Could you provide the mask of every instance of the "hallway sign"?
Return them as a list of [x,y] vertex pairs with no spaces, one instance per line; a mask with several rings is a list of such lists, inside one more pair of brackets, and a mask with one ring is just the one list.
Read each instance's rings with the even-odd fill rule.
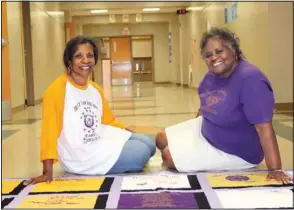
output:
[[127,14],[123,14],[122,17],[122,19],[124,23],[129,22],[129,15]]
[[142,14],[136,14],[136,22],[142,22]]
[[109,17],[109,22],[111,23],[115,23],[116,21],[116,19],[115,14],[110,14]]
[[130,32],[128,28],[126,26],[122,31],[122,35],[130,35]]
[[230,6],[226,7],[225,8],[224,12],[225,18],[225,24],[226,24],[232,21],[237,19],[238,14],[237,10],[238,12],[238,2],[233,2]]

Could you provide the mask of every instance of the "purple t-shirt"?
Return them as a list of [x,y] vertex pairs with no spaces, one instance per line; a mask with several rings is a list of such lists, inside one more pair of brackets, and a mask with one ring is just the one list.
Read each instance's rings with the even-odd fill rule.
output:
[[235,155],[253,164],[258,164],[263,160],[264,156],[259,137],[254,125],[257,124],[271,121],[273,116],[274,102],[274,95],[270,83],[264,74],[258,68],[242,59],[232,74],[226,78],[221,78],[214,73],[208,72],[200,84],[198,90],[201,102],[201,112],[203,116],[202,134],[207,140],[211,144],[215,147],[227,153]]

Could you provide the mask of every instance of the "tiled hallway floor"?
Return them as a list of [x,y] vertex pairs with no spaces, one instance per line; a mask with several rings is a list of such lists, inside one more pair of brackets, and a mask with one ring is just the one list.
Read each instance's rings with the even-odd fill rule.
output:
[[[111,107],[117,118],[127,125],[130,126],[139,133],[153,135],[162,128],[190,119],[195,117],[200,104],[198,97],[195,90],[184,88],[174,85],[155,85],[146,81],[145,83],[138,83],[128,87],[118,86],[112,88],[108,87],[104,87],[106,97],[109,101]],[[13,122],[5,123],[2,127],[2,178],[25,178],[40,175],[42,171],[42,165],[39,160],[40,152],[39,145],[41,130],[41,116],[42,106],[38,105],[34,107],[30,107],[23,111],[13,114]],[[293,115],[289,114],[275,114],[273,122],[277,136],[281,152],[284,169],[293,169]],[[158,151],[155,155],[144,169],[144,172],[153,172],[162,170],[160,153]],[[54,176],[62,176],[64,172],[58,163],[54,167]],[[258,168],[266,168],[263,162]]]

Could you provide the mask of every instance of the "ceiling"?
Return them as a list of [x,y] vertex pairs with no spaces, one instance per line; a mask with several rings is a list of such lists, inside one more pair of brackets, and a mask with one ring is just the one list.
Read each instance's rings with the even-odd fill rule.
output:
[[[71,16],[85,16],[96,15],[119,14],[128,14],[149,13],[176,13],[177,10],[186,8],[190,6],[202,6],[204,2],[171,2],[173,1],[167,2],[107,2],[60,2],[61,10],[69,12]],[[107,9],[108,11],[107,13],[95,14],[91,13],[90,10],[97,10],[99,9]],[[141,10],[144,8],[160,8],[160,11],[156,12],[145,12]]]

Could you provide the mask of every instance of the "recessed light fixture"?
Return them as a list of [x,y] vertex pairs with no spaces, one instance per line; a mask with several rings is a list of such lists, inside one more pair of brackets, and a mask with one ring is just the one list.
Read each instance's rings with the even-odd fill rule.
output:
[[54,16],[59,16],[64,15],[64,12],[60,11],[47,11],[47,14]]
[[105,9],[101,10],[92,10],[89,12],[94,13],[107,13],[109,11]]
[[198,6],[200,7],[188,7],[187,10],[190,11],[200,11],[204,8],[202,7]]
[[159,11],[161,9],[159,8],[144,8],[143,11]]

